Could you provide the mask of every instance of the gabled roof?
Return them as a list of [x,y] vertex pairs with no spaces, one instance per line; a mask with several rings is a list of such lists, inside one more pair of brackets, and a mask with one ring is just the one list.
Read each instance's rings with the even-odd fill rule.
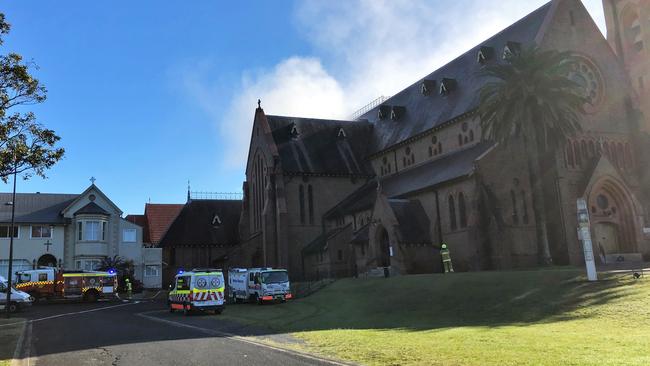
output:
[[[67,207],[78,197],[78,194],[59,194],[37,193],[16,193],[15,222],[23,224],[64,224],[65,220],[61,213]],[[11,206],[5,204],[12,201],[12,193],[0,193],[0,222],[11,222]]]
[[121,216],[123,212],[121,210],[118,206],[114,203],[93,183],[83,192],[76,197],[62,212],[64,216],[68,210],[88,193],[93,190],[109,203],[115,210],[118,214],[118,216]]
[[364,159],[368,152],[367,140],[372,128],[371,124],[363,122],[301,118],[267,115],[266,117],[272,131],[272,136],[277,148],[284,173],[309,174],[321,174],[343,176],[372,176],[372,169]]
[[124,219],[141,227],[145,228],[146,226],[146,219],[145,215],[139,215],[129,214],[131,215],[127,215]]
[[482,142],[466,149],[449,154],[437,159],[423,164],[419,166],[385,178],[381,182],[381,192],[388,197],[398,197],[432,187],[451,180],[472,174],[474,170],[474,161],[491,148],[492,143]]
[[[476,73],[482,66],[477,60],[477,54],[482,47],[493,47],[499,56],[508,42],[517,42],[525,46],[534,44],[539,34],[543,30],[547,15],[551,14],[552,2],[549,2],[499,33],[469,50],[465,53],[437,70],[426,76],[384,102],[382,105],[397,105],[405,107],[405,112],[398,122],[387,118],[378,119],[378,111],[381,106],[376,107],[360,117],[373,123],[374,127],[374,140],[371,153],[376,153],[465,114],[473,110],[478,105],[478,91],[489,79],[477,77]],[[455,80],[455,89],[445,96],[436,93],[425,96],[421,93],[422,80],[442,80],[446,78]],[[504,62],[501,57],[496,57],[486,63]]]
[[324,217],[328,219],[351,213],[357,212],[368,209],[371,209],[375,202],[377,194],[377,179],[372,179],[360,187],[342,200],[335,206],[325,213]]
[[398,222],[399,237],[400,243],[409,244],[431,244],[430,230],[430,222],[419,200],[411,200],[389,199],[388,202]]
[[105,210],[94,202],[89,202],[89,203],[78,210],[73,214],[75,215],[86,214],[94,214],[110,216],[110,213]]
[[233,246],[239,243],[238,228],[242,205],[242,200],[192,200],[185,204],[160,241],[159,247],[186,245],[222,245]]
[[[157,245],[161,240],[174,220],[175,220],[185,205],[183,204],[155,204],[147,203],[145,206],[144,220],[143,231],[143,242]],[[137,224],[139,222],[131,221]]]
[[327,250],[327,241],[331,238],[338,234],[350,225],[346,225],[348,226],[334,228],[325,233],[322,233],[319,235],[302,249],[302,254],[311,254],[321,252]]

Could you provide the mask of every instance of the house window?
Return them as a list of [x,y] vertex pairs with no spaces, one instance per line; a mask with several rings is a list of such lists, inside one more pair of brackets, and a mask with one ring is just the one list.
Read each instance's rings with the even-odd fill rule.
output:
[[78,234],[77,236],[79,241],[83,240],[82,232],[83,234],[82,227],[82,222],[77,222],[77,230]]
[[145,265],[145,274],[144,272],[145,277],[155,277],[159,276],[160,272],[160,267],[157,265]]
[[462,192],[460,192],[458,198],[460,226],[462,228],[466,228],[467,226],[467,222],[466,205],[464,195]]
[[450,223],[450,227],[452,231],[457,229],[456,209],[455,206],[454,197],[450,194],[448,198],[449,211]]
[[89,271],[93,271],[98,269],[101,265],[102,260],[98,259],[87,259],[83,260],[79,260],[75,261],[77,269]]
[[102,234],[100,230],[101,230],[100,222],[98,221],[86,221],[85,224],[84,236],[84,240],[89,241],[99,241],[101,237],[100,235]]
[[128,229],[124,229],[123,232],[123,237],[122,241],[125,242],[136,242],[137,240],[136,235],[137,237],[137,233],[136,229],[132,229],[130,228]]
[[52,228],[49,226],[31,226],[31,237],[34,238],[51,238],[52,236]]
[[107,222],[102,222],[102,234],[101,239],[102,241],[106,241],[107,227]]
[[[4,226],[0,226],[0,238],[9,238],[11,230],[10,226],[6,225],[2,225]],[[13,231],[13,237],[15,238],[19,238],[19,226],[14,226]]]

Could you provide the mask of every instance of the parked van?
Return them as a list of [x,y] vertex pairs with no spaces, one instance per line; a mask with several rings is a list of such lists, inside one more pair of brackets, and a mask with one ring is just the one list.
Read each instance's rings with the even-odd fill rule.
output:
[[225,300],[224,296],[225,284],[223,273],[221,269],[213,269],[209,268],[201,269],[196,268],[191,271],[180,271],[175,277],[174,283],[168,298],[168,305],[171,313],[177,310],[182,310],[186,316],[193,311],[212,311],[216,314],[220,314],[225,309]]
[[240,302],[244,301],[261,303],[265,302],[278,301],[282,302],[293,298],[290,287],[289,277],[286,269],[262,268],[234,268],[229,270],[228,275],[228,293],[229,299],[233,302]]
[[[30,295],[22,291],[16,289],[12,287],[11,290],[11,295],[9,307],[10,312],[15,312],[23,309],[27,307],[31,306],[33,300]],[[7,304],[8,282],[4,277],[0,276],[0,309],[6,309]]]

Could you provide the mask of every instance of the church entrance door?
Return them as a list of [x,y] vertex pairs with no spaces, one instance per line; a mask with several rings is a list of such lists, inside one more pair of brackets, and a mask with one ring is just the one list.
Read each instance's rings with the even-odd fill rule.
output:
[[379,266],[384,267],[388,267],[391,265],[390,260],[390,250],[389,237],[386,229],[382,227],[380,230],[378,240],[379,238],[379,245],[380,249],[379,258]]
[[599,252],[603,252],[605,254],[611,254],[620,253],[621,249],[619,243],[618,233],[618,229],[616,225],[612,223],[602,222],[596,224],[594,228],[595,237]]

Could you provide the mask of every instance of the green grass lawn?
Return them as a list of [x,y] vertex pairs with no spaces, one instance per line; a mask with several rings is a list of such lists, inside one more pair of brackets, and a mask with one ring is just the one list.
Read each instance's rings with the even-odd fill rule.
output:
[[24,319],[13,317],[9,319],[4,319],[4,310],[2,310],[0,317],[0,325],[18,323],[13,325],[5,326],[0,327],[0,366],[9,366],[11,363],[18,339],[20,336],[24,328],[24,324],[22,322]]
[[557,269],[533,271],[467,273],[404,276],[387,279],[347,279],[338,281],[310,297],[279,305],[258,306],[254,305],[229,306],[223,315],[229,319],[266,326],[274,332],[289,333],[305,341],[304,347],[311,352],[371,365],[650,365],[650,277],[636,281],[629,276],[610,277],[596,283],[587,283],[580,270]]

